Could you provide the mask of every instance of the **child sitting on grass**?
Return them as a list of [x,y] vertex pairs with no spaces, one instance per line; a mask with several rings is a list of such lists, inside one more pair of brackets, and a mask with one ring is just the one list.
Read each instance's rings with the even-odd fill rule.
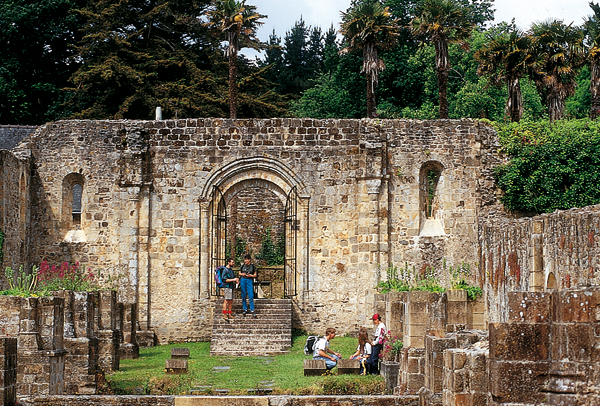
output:
[[368,365],[367,361],[371,355],[372,351],[371,345],[369,341],[368,334],[366,328],[362,327],[359,329],[358,344],[356,353],[351,356],[350,359],[358,359],[361,365],[360,374],[365,375],[369,373],[368,369]]

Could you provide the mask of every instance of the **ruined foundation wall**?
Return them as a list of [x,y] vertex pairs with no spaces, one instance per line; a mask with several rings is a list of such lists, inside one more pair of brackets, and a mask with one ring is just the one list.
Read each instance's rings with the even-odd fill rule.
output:
[[[366,323],[373,308],[374,286],[384,277],[387,262],[408,262],[418,268],[440,264],[445,257],[452,263],[477,263],[476,219],[483,206],[494,202],[490,170],[497,161],[495,153],[497,146],[494,130],[472,120],[415,121],[401,120],[311,120],[289,119],[254,120],[190,119],[159,121],[66,121],[46,124],[15,151],[22,154],[30,151],[34,162],[31,246],[33,262],[85,262],[119,287],[119,302],[138,304],[140,329],[155,328],[160,342],[204,340],[210,339],[214,301],[210,295],[212,243],[211,225],[213,185],[218,187],[226,200],[256,186],[268,189],[284,204],[293,187],[298,192],[295,226],[297,234],[295,326],[318,332],[333,324],[341,332],[353,332]],[[422,190],[424,170],[432,165],[441,172],[431,219],[424,211]],[[69,191],[74,183],[83,183],[81,221],[72,216]]]
[[527,218],[514,219],[498,218],[481,219],[479,240],[481,248],[480,269],[487,275],[486,284],[487,306],[489,314],[489,322],[505,322],[508,312],[507,293],[513,291],[522,292],[555,289],[560,290],[578,286],[600,285],[600,206],[596,205]]

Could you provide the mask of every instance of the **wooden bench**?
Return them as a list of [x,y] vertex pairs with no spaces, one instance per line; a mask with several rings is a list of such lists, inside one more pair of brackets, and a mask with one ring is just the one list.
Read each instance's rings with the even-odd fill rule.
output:
[[341,359],[337,361],[337,369],[338,367],[337,373],[338,375],[345,374],[360,374],[360,361],[355,359]]
[[319,376],[324,374],[327,370],[325,360],[305,359],[304,362],[304,376]]

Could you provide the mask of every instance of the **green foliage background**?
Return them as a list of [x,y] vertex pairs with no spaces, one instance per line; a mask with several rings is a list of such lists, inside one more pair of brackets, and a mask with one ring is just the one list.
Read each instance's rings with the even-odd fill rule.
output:
[[600,123],[588,119],[558,121],[552,124],[547,121],[527,122],[504,124],[495,124],[504,150],[511,161],[498,167],[495,174],[498,186],[505,192],[501,200],[507,209],[536,213],[551,212],[558,209],[565,209],[600,203]]

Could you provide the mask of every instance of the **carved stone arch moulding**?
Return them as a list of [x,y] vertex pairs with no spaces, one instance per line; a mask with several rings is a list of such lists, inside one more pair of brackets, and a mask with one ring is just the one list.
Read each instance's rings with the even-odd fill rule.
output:
[[208,179],[202,189],[199,197],[201,201],[210,201],[213,186],[217,186],[225,193],[236,185],[247,181],[256,180],[261,180],[275,185],[274,191],[280,196],[281,192],[286,196],[294,186],[298,189],[299,196],[304,197],[307,189],[303,182],[297,177],[293,171],[284,164],[274,159],[263,157],[249,157],[235,160],[216,170]]

